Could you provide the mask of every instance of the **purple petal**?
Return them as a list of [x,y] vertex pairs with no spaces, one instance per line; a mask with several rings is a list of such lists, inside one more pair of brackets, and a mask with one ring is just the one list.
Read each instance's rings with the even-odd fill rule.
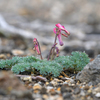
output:
[[69,35],[71,34],[66,30],[64,26],[63,26],[59,23],[55,25],[57,26],[55,27],[57,27],[62,30],[64,31]]

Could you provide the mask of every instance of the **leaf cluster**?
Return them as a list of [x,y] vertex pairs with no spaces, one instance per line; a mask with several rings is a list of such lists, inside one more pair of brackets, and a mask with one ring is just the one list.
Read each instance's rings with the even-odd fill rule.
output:
[[11,70],[12,71],[17,74],[19,74],[21,72],[28,71],[32,72],[36,73],[34,72],[38,72],[42,75],[51,75],[55,77],[59,76],[61,72],[69,68],[71,68],[77,71],[79,71],[83,69],[85,65],[89,63],[89,59],[88,55],[84,52],[80,52],[76,51],[78,52],[72,52],[70,56],[61,56],[54,59],[53,61],[41,60],[33,56],[21,57],[16,56],[14,57],[10,60],[1,60],[0,63],[0,67],[1,69],[6,68],[10,68]]
[[66,69],[71,68],[75,70],[75,71],[79,71],[83,69],[85,65],[89,63],[90,60],[88,56],[85,52],[81,52],[75,51],[77,52],[72,52],[70,56],[62,56],[55,58],[55,61],[60,64],[62,65],[63,69]]

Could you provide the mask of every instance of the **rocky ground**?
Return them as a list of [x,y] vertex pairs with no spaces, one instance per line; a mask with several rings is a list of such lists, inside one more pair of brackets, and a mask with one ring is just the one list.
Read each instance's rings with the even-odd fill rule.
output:
[[[60,76],[56,78],[50,77],[44,77],[43,81],[38,78],[34,79],[33,76],[33,74],[25,75],[18,75],[20,76],[15,75],[11,72],[10,71],[0,70],[0,100],[57,100],[99,100],[100,98],[100,74],[99,76],[100,55],[98,55],[95,59],[95,54],[94,56],[95,51],[92,51],[90,48],[88,53],[91,59],[90,63],[86,66],[85,66],[83,70],[77,74],[72,74],[64,73],[60,75]],[[34,51],[33,50],[33,46],[32,39],[24,39],[23,37],[19,36],[15,36],[7,38],[6,37],[2,35],[0,39],[1,43],[0,49],[1,51],[0,55],[0,59],[9,59],[16,55],[21,56],[33,55],[36,56]],[[60,55],[64,55],[64,54],[68,55],[71,52],[75,50],[85,51],[87,50],[88,52],[88,49],[80,48],[82,46],[78,46],[76,47],[72,45],[70,46],[66,46],[66,44],[68,41],[66,42],[64,37],[64,42],[65,46],[62,48],[60,48],[61,52]],[[47,57],[49,50],[51,44],[40,42],[41,45],[43,57]],[[68,37],[69,43],[71,43],[70,37],[69,39]],[[88,41],[83,41],[83,42],[79,40],[80,42],[84,43]],[[52,35],[49,35],[49,37],[51,36],[52,38]],[[71,37],[73,38],[74,36],[72,35]],[[89,44],[87,47],[90,46]],[[37,75],[34,76],[37,77]],[[72,44],[74,43],[73,41]]]
[[[83,70],[77,74],[71,75],[68,76],[66,72],[66,74],[63,74],[56,78],[50,77],[49,78],[45,77],[41,80],[38,78],[35,79],[32,74],[31,75],[16,75],[9,71],[0,70],[0,100],[57,100],[55,99],[60,100],[99,100],[100,98],[100,75],[99,71],[100,59],[100,55],[97,56],[97,57],[86,66],[85,66]],[[40,77],[42,77],[41,75]]]
[[[54,40],[54,36],[53,29],[54,28],[56,23],[60,23],[65,26],[66,29],[71,33],[70,37],[66,38],[63,38],[64,43],[64,47],[59,47],[62,52],[59,54],[63,55],[70,54],[70,52],[77,50],[84,51],[92,58],[96,57],[96,55],[100,53],[100,41],[99,43],[100,37],[100,16],[99,12],[100,6],[100,1],[98,0],[93,1],[89,0],[75,0],[77,1],[72,0],[68,1],[64,0],[63,1],[62,3],[60,0],[51,1],[53,0],[48,0],[48,2],[45,0],[33,0],[35,1],[26,0],[23,2],[19,0],[10,0],[7,4],[7,0],[3,1],[4,0],[0,0],[0,48],[0,52],[6,52],[15,53],[14,49],[21,50],[22,50],[21,53],[28,54],[26,53],[32,52],[33,55],[32,46],[33,48],[33,44],[32,42],[33,38],[37,38],[40,43],[42,48],[42,52],[44,57],[47,57],[48,52],[50,49]],[[31,51],[27,52],[29,50],[26,48],[30,48]],[[7,38],[10,37],[6,41],[5,35]],[[18,35],[17,37],[15,36]],[[22,39],[25,38],[27,39]]]
[[0,0],[0,60],[3,59],[10,59],[14,56],[25,56],[32,55],[40,57],[33,51],[33,38],[37,38],[40,44],[43,57],[43,58],[47,58],[50,49],[54,41],[54,36],[53,29],[55,26],[55,24],[60,23],[65,26],[66,29],[70,32],[70,36],[68,38],[62,37],[63,43],[64,41],[64,46],[59,46],[59,42],[57,46],[59,47],[60,51],[60,56],[65,55],[69,55],[73,51],[84,51],[89,55],[90,59],[91,59],[89,64],[85,66],[83,70],[81,72],[72,74],[73,73],[62,73],[59,77],[55,78],[51,77],[45,77],[44,76],[42,80],[38,77],[42,77],[41,75],[37,76],[38,75],[33,75],[33,73],[24,75],[15,75],[11,72],[6,70],[1,70],[0,68],[0,100],[99,100],[100,98],[100,54],[100,41],[99,43],[100,37],[100,16],[99,12],[100,6],[100,1],[98,0],[83,0],[71,0],[69,1],[63,0],[63,2],[59,0],[47,0],[33,0],[35,1],[28,0],[24,0],[24,3],[20,0],[9,0],[9,2],[6,0]]
[[[44,81],[37,78],[35,80],[31,74],[31,76],[25,75],[27,76],[20,75],[22,76],[17,76],[13,74],[9,71],[4,71],[0,70],[0,100],[50,100],[99,100],[100,98],[100,83],[99,66],[100,60],[99,55],[100,51],[99,44],[100,46],[99,38],[100,38],[99,34],[91,34],[93,33],[86,34],[86,32],[82,30],[84,28],[79,28],[78,26],[70,25],[65,25],[67,24],[63,25],[70,31],[71,35],[67,38],[61,37],[63,38],[64,46],[60,47],[58,43],[57,47],[58,46],[60,50],[60,56],[63,55],[69,55],[73,51],[84,51],[88,54],[91,59],[91,61],[82,71],[77,74],[68,74],[66,73],[56,78],[49,77],[44,77]],[[3,31],[1,31],[0,36],[0,59],[9,59],[13,57],[14,56],[23,56],[32,55],[37,56],[35,52],[33,50],[33,37],[29,39],[24,37],[20,35],[14,35],[13,32],[11,34],[3,34]],[[34,32],[40,37],[37,38],[40,43],[41,48],[43,57],[47,59],[48,54],[53,42],[54,42],[54,33],[52,32],[52,28],[56,26],[51,23],[44,22],[38,21],[34,21],[33,23],[29,23],[23,24],[25,25],[18,24],[18,26],[20,25],[20,29],[22,29],[29,32],[29,29],[31,32],[34,28]],[[82,26],[87,27],[91,29],[91,26],[85,25]],[[36,27],[27,27],[29,26],[38,26]],[[16,28],[15,24],[14,27]],[[28,30],[25,29],[27,28]]]

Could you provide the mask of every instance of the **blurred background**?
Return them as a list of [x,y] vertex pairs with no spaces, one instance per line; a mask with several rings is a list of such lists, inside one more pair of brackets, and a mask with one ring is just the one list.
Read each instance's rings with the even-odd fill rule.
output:
[[85,51],[89,56],[89,57],[93,58],[98,54],[100,53],[100,4],[100,0],[0,0],[0,58],[3,59],[8,58],[12,55],[35,55],[35,53],[33,50],[33,38],[37,38],[40,43],[42,51],[43,57],[47,57],[47,56],[52,45],[54,41],[54,38],[55,34],[53,33],[53,29],[55,26],[55,24],[60,23],[65,26],[66,29],[70,32],[70,36],[68,38],[62,37],[64,44],[64,46],[60,47],[58,42],[58,46],[61,52],[60,55],[65,55],[69,54],[73,51]]

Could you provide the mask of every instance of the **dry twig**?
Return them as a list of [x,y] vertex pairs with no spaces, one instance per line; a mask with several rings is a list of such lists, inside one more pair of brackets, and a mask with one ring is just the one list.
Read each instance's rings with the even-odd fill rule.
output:
[[35,76],[23,75],[16,75],[15,73],[15,76],[20,77],[30,77],[34,80],[40,80],[46,82],[48,80],[46,78],[39,76]]

